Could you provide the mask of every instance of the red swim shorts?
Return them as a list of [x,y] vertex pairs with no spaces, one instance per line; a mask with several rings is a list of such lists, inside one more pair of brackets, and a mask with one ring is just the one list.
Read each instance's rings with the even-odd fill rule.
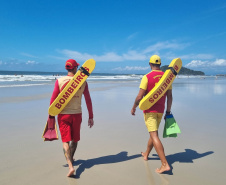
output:
[[76,142],[80,140],[80,131],[82,119],[82,114],[59,114],[58,117],[58,123],[61,135],[62,142],[68,142],[74,140],[72,141]]

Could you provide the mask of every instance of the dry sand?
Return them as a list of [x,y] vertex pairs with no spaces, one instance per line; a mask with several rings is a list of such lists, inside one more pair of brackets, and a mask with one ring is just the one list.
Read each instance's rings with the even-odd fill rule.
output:
[[172,111],[181,129],[182,133],[176,138],[163,139],[162,134],[164,122],[161,122],[159,133],[164,146],[167,159],[172,168],[169,174],[156,174],[154,170],[160,166],[160,160],[153,149],[147,162],[142,159],[140,152],[145,151],[147,142],[149,136],[144,123],[142,113],[138,108],[135,116],[130,115],[130,111],[138,91],[139,82],[119,83],[89,83],[93,104],[95,126],[90,129],[87,125],[87,110],[83,100],[83,120],[81,132],[81,137],[75,157],[75,164],[76,176],[72,178],[66,178],[68,168],[63,166],[67,163],[63,154],[61,141],[43,142],[41,137],[47,117],[47,111],[53,86],[18,88],[13,93],[12,88],[7,88],[1,91],[0,110],[1,114],[0,145],[0,185],[51,185],[73,184],[92,185],[97,184],[116,185],[136,184],[149,185],[165,185],[169,184],[176,185],[198,185],[202,184],[209,185],[225,184],[226,180],[225,171],[226,161],[224,157],[226,136],[224,132],[226,126],[224,117],[225,113],[226,88],[225,81],[221,83],[213,81],[182,81],[178,80],[173,87],[174,101]]

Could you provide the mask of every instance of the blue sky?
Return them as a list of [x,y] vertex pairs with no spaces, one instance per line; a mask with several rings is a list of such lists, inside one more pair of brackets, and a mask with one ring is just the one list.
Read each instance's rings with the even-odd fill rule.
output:
[[207,74],[218,74],[222,73],[226,74],[226,2],[222,0],[189,0],[185,1],[177,0],[63,0],[0,0],[0,70],[56,71],[60,72],[65,71],[64,66],[66,59],[73,58],[82,64],[86,60],[93,57],[97,63],[94,73],[127,73],[131,74],[135,73],[142,74],[147,73],[150,69],[148,65],[149,59],[153,54],[158,54],[162,60],[162,65],[168,65],[172,59],[180,57],[183,63],[183,66],[191,69],[204,71]]

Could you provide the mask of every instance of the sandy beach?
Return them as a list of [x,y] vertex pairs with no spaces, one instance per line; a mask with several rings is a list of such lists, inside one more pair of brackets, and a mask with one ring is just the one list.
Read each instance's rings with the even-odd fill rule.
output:
[[154,148],[147,162],[142,159],[140,152],[145,150],[149,135],[144,123],[142,111],[138,109],[135,116],[129,114],[139,89],[139,81],[98,81],[89,83],[94,112],[94,127],[90,129],[88,125],[87,109],[83,98],[83,119],[81,131],[81,138],[76,152],[74,165],[76,172],[75,178],[66,178],[68,170],[63,153],[61,140],[50,142],[43,142],[41,136],[47,119],[49,102],[53,89],[53,85],[7,88],[0,88],[0,106],[1,118],[0,123],[1,127],[0,132],[0,185],[7,185],[75,185],[128,185],[159,185],[165,185],[169,184],[176,185],[221,185],[226,182],[225,169],[226,163],[225,156],[226,126],[225,122],[226,78],[212,78],[200,79],[177,79],[173,85],[173,101],[172,112],[182,132],[177,138],[162,138],[164,123],[163,119],[159,129],[159,134],[164,146],[167,159],[172,169],[169,174],[157,174],[154,170],[160,166],[160,162]]

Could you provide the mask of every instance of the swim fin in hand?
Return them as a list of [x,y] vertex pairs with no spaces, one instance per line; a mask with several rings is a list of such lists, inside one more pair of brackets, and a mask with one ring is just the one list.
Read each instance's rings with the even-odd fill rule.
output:
[[58,140],[57,125],[56,127],[55,117],[53,116],[49,116],[47,122],[42,136],[44,139],[44,141],[49,141]]
[[172,114],[168,115],[166,115],[165,124],[163,134],[163,138],[170,137],[177,137],[177,134],[180,133],[181,133],[181,131],[177,123]]

